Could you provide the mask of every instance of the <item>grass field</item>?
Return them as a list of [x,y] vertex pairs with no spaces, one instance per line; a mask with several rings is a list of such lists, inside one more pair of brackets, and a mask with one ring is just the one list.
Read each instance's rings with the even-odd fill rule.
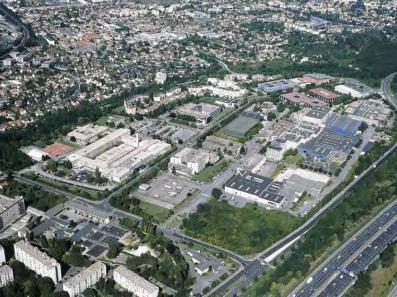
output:
[[108,118],[106,117],[103,117],[99,118],[96,122],[97,126],[98,125],[106,126]]
[[29,178],[37,181],[54,187],[71,193],[74,194],[79,195],[85,198],[93,200],[99,200],[103,198],[103,193],[93,190],[87,189],[72,185],[53,180],[40,176],[38,176],[31,172],[28,172],[24,174],[24,175]]
[[254,118],[241,115],[239,115],[239,116],[219,131],[224,134],[234,137],[238,138],[239,137],[244,137],[249,130],[259,123],[259,120]]
[[230,205],[225,202],[221,202],[215,199],[211,199],[207,204],[200,205],[196,213],[190,215],[183,223],[183,227],[186,234],[245,255],[256,253],[263,250],[278,240],[297,227],[301,223],[300,219],[286,213],[273,210],[269,211],[251,204],[248,205],[243,208],[236,208]]
[[214,165],[206,167],[206,168],[197,174],[193,176],[193,179],[207,183],[212,181],[213,178],[218,174],[222,172],[228,167],[230,162],[226,160],[222,160],[220,161]]
[[170,211],[167,209],[141,200],[139,205],[143,212],[147,214],[152,216],[156,222],[160,223],[166,220],[170,214]]

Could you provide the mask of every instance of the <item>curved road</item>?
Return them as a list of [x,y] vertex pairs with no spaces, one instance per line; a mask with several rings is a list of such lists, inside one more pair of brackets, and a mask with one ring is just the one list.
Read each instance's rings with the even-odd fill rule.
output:
[[30,34],[24,23],[13,15],[10,11],[5,5],[5,4],[0,2],[0,13],[4,16],[9,20],[22,29],[23,36],[22,37],[19,43],[11,49],[6,53],[0,56],[0,59],[3,59],[8,56],[11,52],[16,51],[17,51],[22,48],[24,48],[26,43],[29,39],[30,38]]

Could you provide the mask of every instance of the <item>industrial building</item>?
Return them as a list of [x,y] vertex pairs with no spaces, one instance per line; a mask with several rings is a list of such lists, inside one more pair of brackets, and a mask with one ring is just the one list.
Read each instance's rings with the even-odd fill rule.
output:
[[352,137],[352,136],[356,135],[362,124],[362,121],[356,120],[346,116],[341,115],[334,113],[332,113],[330,117],[328,119],[326,123],[326,129],[330,132],[339,135],[344,136],[348,136]]
[[23,215],[25,214],[25,207],[24,200],[22,197],[18,197],[14,199],[8,197],[0,194],[0,231],[4,230],[6,228],[11,224],[14,222]]
[[87,268],[83,270],[63,283],[63,290],[67,292],[69,295],[71,297],[77,296],[84,292],[86,289],[93,286],[98,282],[100,278],[104,278],[106,275],[106,265],[101,262],[96,262]]
[[336,91],[342,94],[350,95],[355,98],[362,98],[370,96],[374,93],[372,89],[366,85],[358,81],[350,79],[346,79],[343,84],[335,86],[335,91]]
[[303,115],[302,120],[306,122],[315,124],[323,127],[328,119],[332,113],[332,112],[331,108],[324,106],[315,106],[306,113]]
[[310,95],[318,99],[328,103],[333,103],[340,98],[340,95],[323,88],[315,88],[309,90]]
[[85,147],[80,149],[67,157],[72,163],[74,169],[81,170],[87,170],[93,172],[98,169],[104,177],[115,182],[120,182],[124,180],[136,169],[147,164],[151,160],[160,155],[165,153],[170,149],[171,145],[159,140],[153,139],[147,139],[141,140],[138,134],[131,136],[129,129],[117,129],[105,136]]
[[176,113],[178,114],[191,116],[195,118],[197,122],[201,122],[204,125],[210,122],[211,119],[221,111],[221,107],[213,105],[204,103],[194,104],[196,103],[188,103],[186,104],[181,106],[176,109]]
[[[266,159],[269,161],[278,162],[282,160],[284,153],[288,150],[293,149],[297,149],[298,146],[318,136],[322,129],[323,125],[317,123],[302,121],[298,124],[293,126],[288,130],[284,132],[277,138],[272,141],[268,147],[266,151]],[[311,111],[307,112],[310,113]]]
[[123,266],[119,266],[114,269],[113,274],[114,281],[129,292],[133,292],[134,296],[141,297],[157,297],[159,293],[159,288],[155,285],[140,276],[132,271]]
[[80,145],[87,145],[99,139],[99,137],[103,135],[104,133],[108,131],[108,128],[104,126],[100,126],[91,124],[87,124],[87,125],[79,127],[72,131],[67,134],[67,139],[72,142],[75,142]]
[[280,99],[290,104],[308,107],[313,108],[311,107],[318,106],[325,106],[326,104],[325,102],[320,100],[309,97],[302,93],[296,92],[291,92],[293,93],[288,93],[280,95]]
[[239,106],[240,102],[240,100],[232,98],[218,98],[220,99],[216,99],[215,104],[219,106],[221,106],[227,108],[235,108]]
[[295,83],[289,80],[283,79],[279,80],[276,80],[258,84],[258,90],[267,93],[282,92],[286,91],[291,90],[298,87],[299,86]]
[[11,267],[7,265],[4,265],[0,267],[0,288],[5,286],[14,281],[14,276],[13,271]]
[[179,152],[172,156],[168,165],[170,172],[175,172],[180,175],[191,176],[198,173],[204,169],[208,164],[215,164],[219,160],[219,156],[215,153],[210,152],[202,149],[194,149],[186,147]]
[[39,275],[43,277],[48,277],[52,279],[55,285],[62,279],[61,268],[60,264],[54,259],[49,257],[46,253],[42,252],[37,248],[32,246],[29,242],[23,240],[14,244],[14,248],[15,258],[17,261],[22,262],[25,266],[34,271]]
[[242,171],[238,170],[235,176],[230,179],[225,185],[225,193],[242,197],[252,201],[266,206],[270,206],[276,208],[281,208],[284,200],[284,196],[280,195],[279,192],[283,184],[276,182],[269,178],[265,177],[246,171]]
[[206,137],[205,141],[202,144],[202,148],[211,151],[215,153],[220,152],[227,154],[234,155],[238,155],[243,145],[241,143],[223,138],[212,135],[211,135],[207,137]]
[[393,114],[391,109],[385,104],[379,100],[370,99],[366,100],[361,100],[355,101],[348,105],[348,106],[345,110],[345,114],[354,119],[365,122],[369,125],[378,126],[382,126],[386,125],[388,121]]

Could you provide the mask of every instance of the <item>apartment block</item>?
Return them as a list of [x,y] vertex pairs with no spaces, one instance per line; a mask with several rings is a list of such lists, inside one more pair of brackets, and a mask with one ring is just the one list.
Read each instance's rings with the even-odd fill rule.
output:
[[30,269],[34,271],[38,274],[43,277],[48,277],[52,279],[55,284],[56,284],[60,281],[62,277],[60,264],[54,259],[48,256],[46,253],[42,252],[37,248],[32,246],[29,242],[25,241],[20,241],[14,244],[15,259],[21,262]]
[[116,283],[128,291],[133,293],[136,297],[157,297],[160,289],[156,286],[132,271],[122,266],[118,266],[113,272],[113,276]]
[[106,276],[106,265],[101,262],[96,262],[76,275],[64,282],[63,286],[63,290],[67,292],[69,295],[71,297],[77,296],[83,292],[88,288],[94,286],[98,282],[100,278]]

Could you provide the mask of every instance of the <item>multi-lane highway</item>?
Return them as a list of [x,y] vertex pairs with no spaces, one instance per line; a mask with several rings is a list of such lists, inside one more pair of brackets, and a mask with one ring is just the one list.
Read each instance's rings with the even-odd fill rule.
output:
[[303,283],[291,294],[291,296],[298,297],[325,296],[339,296],[361,271],[366,268],[373,259],[391,242],[395,240],[397,221],[397,201],[395,201],[385,209],[366,225],[331,256]]
[[[365,226],[332,255],[303,283],[290,295],[295,297],[340,296],[356,281],[357,275],[368,267],[389,244],[397,240],[397,201],[394,201]],[[397,108],[397,102],[391,90],[391,83],[397,73],[393,73],[383,80],[381,86],[381,91],[384,99],[388,101],[394,108]]]
[[6,53],[0,56],[0,60],[6,57],[9,53],[13,51],[17,51],[23,48],[28,40],[29,40],[30,36],[29,30],[26,27],[23,22],[18,19],[6,6],[5,4],[0,2],[0,14],[1,14],[6,17],[6,19],[13,23],[15,25],[21,28],[23,36],[22,37],[18,44],[11,49]]
[[[276,259],[275,254],[279,256],[288,251],[290,243],[301,237],[312,228],[324,217],[338,205],[351,192],[353,188],[361,182],[371,173],[393,154],[394,154],[397,149],[397,144],[394,144],[386,153],[358,176],[344,189],[334,197],[306,222],[301,226],[273,245],[259,254],[257,256],[255,260],[264,261],[270,263]],[[255,277],[260,275],[266,267],[262,266],[258,267],[258,271],[252,275],[249,268],[255,265],[252,261],[241,271],[235,274],[235,276],[227,279],[207,295],[211,297],[220,296],[233,296],[234,294],[238,294],[239,290],[251,283]],[[384,99],[397,109],[397,100],[393,95],[391,89],[391,83],[396,73],[393,73],[385,78],[382,82],[381,87],[381,91]]]

